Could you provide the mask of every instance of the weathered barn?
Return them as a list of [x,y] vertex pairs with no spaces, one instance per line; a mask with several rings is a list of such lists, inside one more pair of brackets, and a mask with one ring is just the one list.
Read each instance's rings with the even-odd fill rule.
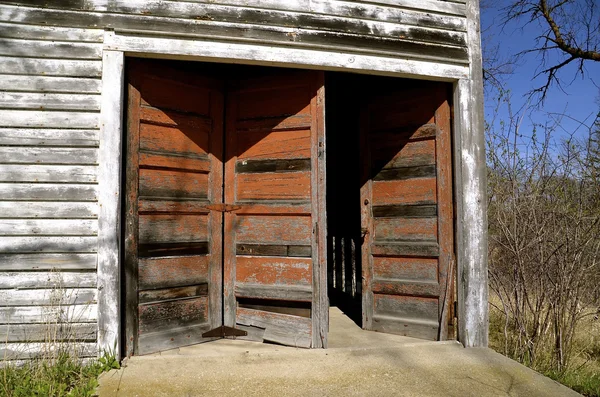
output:
[[16,0],[0,2],[0,338],[7,358],[26,358],[41,350],[49,324],[60,324],[58,338],[78,342],[89,355],[114,347],[119,355],[141,354],[229,335],[301,347],[327,347],[329,303],[337,304],[367,329],[435,340],[454,335],[467,347],[487,345],[487,317],[485,183],[479,7],[477,0]]

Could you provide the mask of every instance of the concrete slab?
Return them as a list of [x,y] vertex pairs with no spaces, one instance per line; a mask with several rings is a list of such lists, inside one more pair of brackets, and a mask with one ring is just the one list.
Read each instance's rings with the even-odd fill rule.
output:
[[332,308],[330,327],[330,348],[315,350],[300,349],[238,340],[223,340],[130,359],[125,368],[101,375],[99,393],[100,397],[161,396],[411,396],[579,396],[575,392],[489,349],[465,349],[456,342],[427,342],[416,339],[364,331],[338,311]]

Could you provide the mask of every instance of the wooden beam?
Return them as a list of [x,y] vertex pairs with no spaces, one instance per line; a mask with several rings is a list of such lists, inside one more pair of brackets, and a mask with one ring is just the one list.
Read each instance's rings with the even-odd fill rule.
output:
[[121,170],[123,102],[124,72],[124,53],[116,51],[103,51],[103,73],[102,96],[100,120],[99,177],[99,201],[100,209],[98,219],[98,306],[99,310],[98,323],[98,347],[100,351],[107,350],[112,352],[119,360],[120,353],[120,234]]
[[483,95],[479,8],[479,2],[475,0],[467,0],[468,40],[470,44],[470,78],[460,80],[455,85],[454,101],[455,105],[455,177],[457,212],[457,225],[456,242],[457,246],[458,282],[458,340],[466,347],[486,347],[488,343],[488,295],[487,262],[487,214],[485,148],[483,118]]

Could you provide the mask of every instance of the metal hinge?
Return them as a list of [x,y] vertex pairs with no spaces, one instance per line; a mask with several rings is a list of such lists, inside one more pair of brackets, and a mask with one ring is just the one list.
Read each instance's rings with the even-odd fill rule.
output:
[[220,337],[220,338],[240,336],[247,336],[247,332],[242,330],[227,326],[222,326],[215,328],[206,332],[202,334],[202,337]]
[[220,203],[218,204],[211,204],[206,206],[206,208],[212,211],[225,212],[232,212],[240,209],[241,207],[242,206],[229,204]]

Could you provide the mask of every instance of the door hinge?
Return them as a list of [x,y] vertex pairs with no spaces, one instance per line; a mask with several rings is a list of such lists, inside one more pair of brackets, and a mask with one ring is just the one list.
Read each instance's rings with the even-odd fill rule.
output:
[[206,332],[202,334],[202,337],[215,337],[220,338],[240,336],[247,336],[247,332],[242,330],[227,326],[221,326],[213,329]]
[[220,203],[218,204],[211,204],[206,206],[206,208],[212,211],[223,212],[232,212],[240,209],[241,207],[242,206],[229,204]]

